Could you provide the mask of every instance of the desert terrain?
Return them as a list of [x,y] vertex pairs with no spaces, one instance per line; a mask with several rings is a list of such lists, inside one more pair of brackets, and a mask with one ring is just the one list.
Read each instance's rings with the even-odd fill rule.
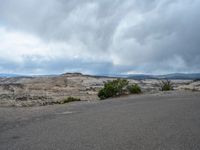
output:
[[[83,101],[94,101],[99,99],[97,95],[98,91],[102,88],[105,82],[116,78],[112,77],[102,77],[85,75],[78,73],[67,73],[62,75],[54,76],[46,76],[24,77],[0,78],[0,106],[40,106],[53,104],[53,102],[60,101],[65,98],[71,96],[76,98],[80,98]],[[160,81],[155,79],[151,79],[139,80],[128,79],[130,83],[137,83],[141,88],[143,94],[161,94],[164,92],[160,92],[159,87]],[[186,80],[173,80],[174,91],[189,91],[196,92],[200,91],[200,81]]]
[[[77,73],[68,73],[57,76],[20,77],[10,78],[0,78],[0,149],[16,150],[17,149],[24,150],[28,149],[32,150],[39,149],[45,150],[64,149],[99,150],[104,149],[128,150],[132,149],[145,150],[154,150],[167,149],[186,150],[190,149],[195,150],[200,149],[200,132],[199,128],[200,114],[199,108],[200,104],[200,81],[196,80],[173,80],[174,91],[160,91],[160,80],[154,79],[138,80],[128,79],[130,83],[137,83],[142,89],[142,94],[123,96],[100,101],[97,95],[98,91],[103,87],[105,81],[116,79],[115,78],[90,76]],[[56,104],[54,103],[70,96],[80,98],[81,101],[72,103],[62,104]]]

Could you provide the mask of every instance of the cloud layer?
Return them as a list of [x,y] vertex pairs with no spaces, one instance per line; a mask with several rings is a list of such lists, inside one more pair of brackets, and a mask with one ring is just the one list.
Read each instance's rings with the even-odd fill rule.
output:
[[140,73],[160,73],[183,72],[200,72],[200,19],[198,19],[200,15],[200,0],[126,0],[122,1],[118,0],[72,0],[68,1],[62,0],[20,0],[16,1],[12,0],[0,0],[0,72],[22,73],[33,74],[43,74],[79,71],[85,73],[99,74]]

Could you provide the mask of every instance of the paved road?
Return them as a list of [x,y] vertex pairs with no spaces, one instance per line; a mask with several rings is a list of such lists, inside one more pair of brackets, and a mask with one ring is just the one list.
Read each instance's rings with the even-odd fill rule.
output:
[[27,108],[0,108],[0,150],[200,150],[200,94],[184,94],[165,94],[161,96],[155,95],[133,96],[129,97],[98,102],[81,102],[64,105],[58,105],[41,107]]

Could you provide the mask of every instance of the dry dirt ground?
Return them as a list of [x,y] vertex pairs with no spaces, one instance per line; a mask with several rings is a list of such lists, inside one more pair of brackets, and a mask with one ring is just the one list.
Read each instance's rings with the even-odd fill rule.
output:
[[[106,81],[116,79],[114,78],[104,77],[100,77],[84,75],[77,73],[72,74],[68,73],[58,76],[49,76],[27,77],[5,78],[0,78],[0,106],[38,106],[51,104],[56,101],[60,101],[70,96],[83,100],[88,101],[94,100],[98,100],[97,92],[103,87],[103,85]],[[129,79],[129,83],[135,83],[139,84],[142,89],[143,93],[159,93],[159,86],[160,80],[133,80]],[[175,90],[181,90],[200,91],[200,81],[184,80],[173,80]]]

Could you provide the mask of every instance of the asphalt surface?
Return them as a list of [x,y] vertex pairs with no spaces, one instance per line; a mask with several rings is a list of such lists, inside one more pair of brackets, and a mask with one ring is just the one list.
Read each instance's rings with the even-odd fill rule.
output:
[[187,94],[179,93],[177,94],[152,95],[132,96],[98,102],[80,102],[63,105],[58,105],[41,107],[27,108],[0,108],[0,150],[200,150],[200,93],[194,93]]

